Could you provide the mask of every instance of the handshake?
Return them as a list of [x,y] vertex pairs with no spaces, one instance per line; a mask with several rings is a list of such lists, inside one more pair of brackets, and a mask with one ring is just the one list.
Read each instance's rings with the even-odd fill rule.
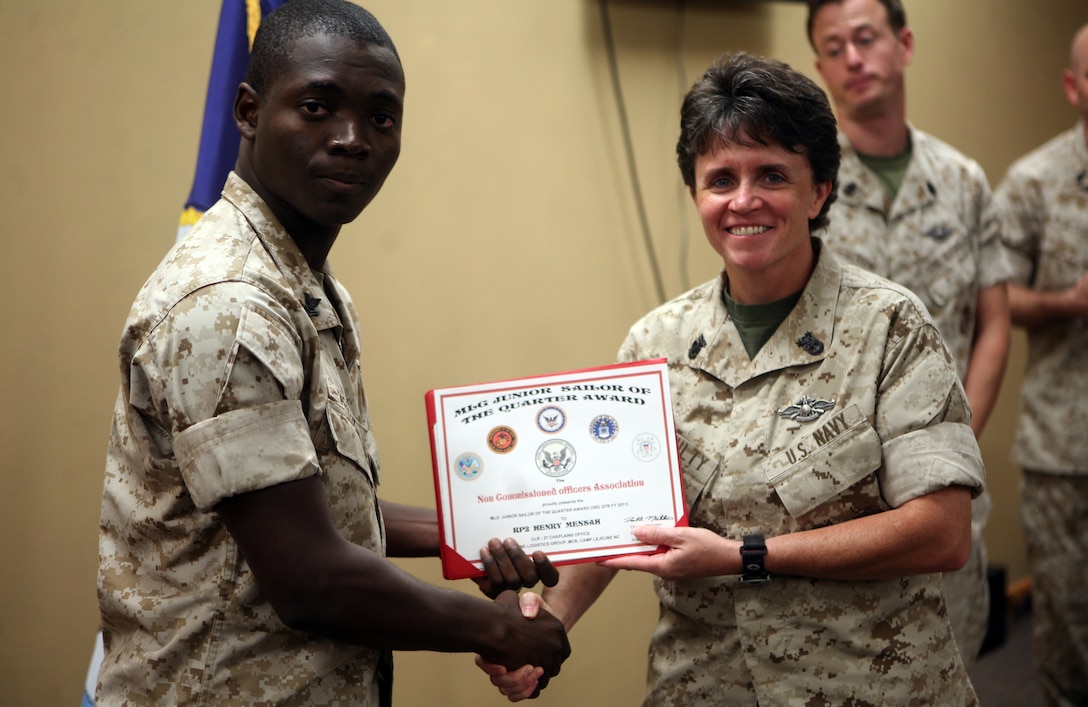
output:
[[[503,649],[478,653],[476,663],[490,678],[492,683],[512,702],[537,697],[555,675],[570,652],[566,633],[601,595],[619,570],[638,570],[666,578],[696,577],[740,573],[739,542],[725,540],[712,531],[704,528],[641,526],[632,531],[641,542],[665,548],[667,553],[614,557],[594,563],[570,565],[564,569],[561,585],[559,573],[544,553],[537,551],[529,559],[513,539],[503,543],[494,538],[480,551],[487,577],[478,582],[483,592],[494,599],[496,604],[509,610],[509,639],[498,644]],[[538,580],[546,587],[545,596],[529,593],[519,596],[511,590],[534,586]],[[719,545],[724,542],[733,552],[722,553]]]
[[[558,571],[542,552],[536,552],[530,560],[513,539],[502,543],[494,539],[480,552],[488,578],[479,581],[482,590],[500,606],[509,610],[508,638],[499,643],[501,649],[478,652],[476,663],[490,678],[492,683],[512,702],[537,697],[559,670],[570,651],[566,633],[601,595],[617,572],[622,569],[643,571],[664,577],[701,576],[726,571],[739,571],[739,553],[735,561],[738,567],[728,570],[704,559],[720,555],[705,549],[723,540],[712,531],[703,529],[642,526],[634,530],[636,537],[644,543],[667,547],[671,551],[653,555],[636,555],[568,566],[564,570],[561,585]],[[534,586],[538,580],[546,586],[545,597],[530,592],[519,596],[511,590]]]
[[[535,698],[547,685],[551,677],[559,673],[560,666],[570,652],[563,623],[550,612],[540,595],[531,592],[520,596],[511,591],[504,591],[496,599],[496,603],[507,606],[516,605],[525,619],[530,619],[531,633],[548,632],[544,642],[535,646],[535,650],[546,657],[536,664],[529,651],[525,653],[527,662],[519,665],[521,661],[514,657],[515,653],[489,655],[477,654],[475,662],[490,678],[493,685],[512,702]],[[557,630],[561,640],[561,646],[554,646],[551,637]]]
[[571,654],[564,624],[550,612],[539,594],[527,593],[519,597],[516,590],[522,587],[532,587],[539,581],[546,587],[555,587],[559,579],[559,572],[543,552],[536,551],[530,559],[512,539],[503,543],[494,538],[480,553],[487,577],[475,580],[483,593],[494,599],[495,605],[503,609],[503,620],[499,622],[500,632],[494,639],[495,648],[476,654],[476,664],[491,677],[491,682],[511,701],[537,697],[552,677],[559,673],[561,664]]

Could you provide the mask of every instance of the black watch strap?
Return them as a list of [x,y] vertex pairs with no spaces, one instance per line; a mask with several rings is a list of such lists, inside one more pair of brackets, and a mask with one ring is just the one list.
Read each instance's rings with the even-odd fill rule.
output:
[[763,583],[770,581],[770,576],[765,569],[764,560],[767,550],[763,534],[751,534],[743,536],[743,543],[740,549],[742,560],[742,567],[741,582],[748,583]]

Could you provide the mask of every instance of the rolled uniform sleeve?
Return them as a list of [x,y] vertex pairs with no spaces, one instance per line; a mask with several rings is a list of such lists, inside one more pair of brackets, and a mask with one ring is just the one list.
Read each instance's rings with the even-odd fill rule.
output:
[[[133,360],[133,375],[156,381],[162,388],[156,403],[165,407],[158,419],[170,419],[173,450],[182,477],[196,507],[205,512],[227,497],[318,474],[320,467],[300,399],[304,377],[299,338],[261,290],[241,282],[223,282],[200,289],[181,300],[146,340]],[[132,384],[133,396],[147,387]]]
[[969,426],[970,414],[966,396],[951,364],[949,355],[934,326],[927,324],[915,328],[893,348],[878,395],[876,410],[876,426],[882,440],[882,465],[877,473],[883,497],[890,506],[897,507],[915,498],[952,486],[966,486],[976,498],[984,490],[985,472],[977,441]]
[[1002,221],[999,210],[984,172],[977,164],[973,164],[974,168],[971,172],[976,185],[973,197],[974,212],[978,214],[976,226],[978,231],[979,251],[978,284],[980,289],[984,289],[1007,282],[1013,278],[1014,271],[1010,252],[1002,238]]
[[964,486],[970,489],[973,497],[980,496],[984,487],[985,473],[977,447],[977,441],[968,426],[956,423],[939,423],[926,428],[891,440],[883,445],[884,465],[878,474],[884,499],[893,507],[898,507],[911,500],[950,486]]

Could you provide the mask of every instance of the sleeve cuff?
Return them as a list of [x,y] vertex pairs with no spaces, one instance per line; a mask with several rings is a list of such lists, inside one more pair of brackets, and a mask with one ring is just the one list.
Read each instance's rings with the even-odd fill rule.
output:
[[319,465],[300,402],[296,400],[284,400],[272,403],[230,411],[195,424],[174,437],[174,451],[182,476],[196,507],[207,512],[224,498],[311,476],[319,472]]
[[985,471],[977,441],[969,426],[965,424],[948,422],[934,425],[900,436],[883,444],[884,464],[879,473],[882,492],[887,502],[893,507],[898,507],[915,498],[952,486],[965,486],[971,489],[973,498],[979,496],[984,489]]

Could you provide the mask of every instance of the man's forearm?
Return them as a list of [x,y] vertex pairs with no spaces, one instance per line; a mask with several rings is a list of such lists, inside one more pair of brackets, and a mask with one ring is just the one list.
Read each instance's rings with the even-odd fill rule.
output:
[[430,557],[439,555],[439,536],[437,512],[433,509],[404,505],[381,500],[380,505],[387,533],[387,554],[391,557]]

